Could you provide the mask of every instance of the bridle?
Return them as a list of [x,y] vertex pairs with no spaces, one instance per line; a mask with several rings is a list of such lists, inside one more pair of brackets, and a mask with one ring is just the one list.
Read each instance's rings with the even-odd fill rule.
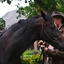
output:
[[44,29],[43,24],[43,17],[42,19],[42,27],[41,31],[40,38],[42,37],[42,33],[44,30],[45,33],[52,42],[54,42],[63,36],[63,35],[60,36],[56,39],[54,40],[53,41]]
[[[51,38],[47,33],[44,28],[43,25],[43,18],[42,21],[42,27],[41,31],[40,38],[42,38],[42,34],[43,30],[45,33],[52,42],[54,42],[60,38],[62,37],[62,35],[57,38],[58,39],[52,40]],[[43,49],[45,48],[43,47],[42,46],[42,51],[40,55],[39,62],[42,54],[43,52],[43,63],[41,64],[44,64],[44,60],[45,54]]]

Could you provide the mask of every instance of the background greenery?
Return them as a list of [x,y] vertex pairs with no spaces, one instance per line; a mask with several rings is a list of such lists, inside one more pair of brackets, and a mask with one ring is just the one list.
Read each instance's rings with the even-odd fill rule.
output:
[[[40,64],[38,63],[42,64],[43,57],[43,53],[41,56],[41,59],[40,56],[41,52],[42,51],[37,51],[29,49],[30,50],[26,50],[22,55],[20,58],[21,58],[22,64]],[[38,59],[40,58],[40,60]]]
[[5,28],[5,20],[1,18],[0,19],[0,26],[4,28]]

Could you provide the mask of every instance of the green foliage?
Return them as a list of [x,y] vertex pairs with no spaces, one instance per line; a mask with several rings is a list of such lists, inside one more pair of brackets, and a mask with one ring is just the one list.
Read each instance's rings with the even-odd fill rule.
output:
[[40,15],[41,9],[40,7],[31,0],[29,1],[27,2],[29,2],[29,6],[27,6],[23,8],[21,5],[21,7],[19,6],[20,4],[17,5],[18,10],[17,13],[19,13],[18,17],[16,18],[21,17],[21,14],[25,16],[26,18],[30,18],[36,15]]
[[64,14],[64,0],[60,0],[57,2],[56,0],[56,7],[59,12],[63,12]]
[[[40,57],[41,56],[37,54],[35,55],[34,55],[30,58],[21,58],[22,64],[40,64],[38,63],[42,64],[43,57],[43,53],[41,57],[41,58]],[[40,61],[39,62],[39,57],[40,59]]]
[[27,3],[27,0],[25,0],[25,3]]
[[22,13],[22,15],[26,14],[24,13],[24,9],[21,5],[21,8],[19,2],[18,5],[16,5],[18,9],[16,13],[20,13],[19,14],[17,17],[18,20],[19,16],[20,18]]
[[28,50],[27,50],[22,54],[24,58],[25,57],[31,57],[32,56],[31,52],[34,51],[30,49]]
[[41,0],[43,4],[44,3],[45,4],[44,7],[47,7],[49,9],[53,7],[54,1],[52,0],[47,1],[49,0]]
[[11,4],[12,0],[0,0],[0,2],[2,2],[3,4],[3,2],[7,1],[8,4]]
[[[16,18],[21,17],[21,14],[25,16],[26,18],[30,18],[37,15],[42,15],[40,13],[42,9],[44,11],[41,7],[36,4],[33,0],[28,0],[30,1],[26,0],[25,0],[26,4],[28,1],[29,5],[30,6],[22,7],[21,5],[21,7],[18,5],[17,4],[18,9],[17,13],[19,13],[18,17]],[[47,1],[49,0],[41,0],[42,4],[44,3],[46,5],[42,6],[45,8],[45,6],[48,10],[53,7],[54,1],[52,0]]]
[[[41,57],[41,59],[40,56],[41,52],[39,51],[37,51],[29,49],[30,50],[26,50],[23,54],[24,55],[29,55],[27,56],[29,57],[24,57],[24,56],[21,58],[22,64],[39,64],[39,61],[40,63],[41,64],[42,64],[43,57],[43,53]],[[32,55],[31,57],[28,56]],[[39,59],[39,57],[40,58],[40,62]]]
[[7,0],[7,3],[10,4],[11,4],[11,0]]
[[[48,12],[49,11],[50,11],[49,14],[51,12],[52,6],[54,10],[53,11],[57,9],[57,11],[62,12],[64,12],[64,0],[40,0],[41,2],[39,3],[44,4],[43,6],[39,4],[41,6],[39,6],[34,2],[38,0],[25,0],[25,3],[29,3],[29,6],[24,7],[17,5],[18,9],[17,13],[19,13],[18,17],[16,18],[21,17],[21,14],[25,16],[26,18],[30,18],[36,15],[40,15],[40,11],[44,9],[41,8],[47,8],[44,10]],[[9,4],[13,1],[11,0],[0,0],[2,2],[7,1],[8,5]],[[53,6],[55,2],[56,6]],[[20,2],[21,2],[21,1],[20,0]]]
[[5,28],[5,20],[1,18],[0,19],[0,26],[4,28]]
[[[39,64],[39,63],[40,62],[40,64],[43,64],[42,63],[43,57],[43,53],[41,57],[41,59],[40,56],[41,55],[35,54],[37,55],[33,55],[30,59],[29,63],[32,64]],[[40,59],[40,61],[39,61],[39,57]]]
[[[41,10],[44,10],[39,6],[33,0],[29,0],[29,1],[28,0],[25,0],[26,3],[27,3],[27,1],[29,2],[29,6],[27,6],[23,8],[23,7],[18,7],[19,9],[18,10],[20,10],[20,11],[16,12],[19,13],[19,16],[18,17],[20,17],[22,13],[22,15],[24,15],[26,18],[30,18],[36,15],[40,15],[40,12]],[[50,9],[55,6],[53,6],[54,5],[54,3],[56,4],[56,9],[57,9],[57,11],[59,11],[59,12],[64,12],[64,0],[55,0],[53,1],[53,0],[41,0],[41,3],[45,5],[43,7],[46,8],[51,11]],[[21,11],[21,10],[23,10]],[[20,9],[21,8],[21,9]],[[47,11],[47,10],[46,10]]]
[[31,58],[21,58],[22,64],[31,64],[29,63],[30,59]]
[[21,57],[22,64],[39,64],[40,61],[41,64],[42,64],[43,54],[41,57],[39,62],[39,59],[41,52],[39,51],[37,51],[29,49],[30,50],[26,50],[23,54],[22,53],[23,57]]
[[27,58],[32,57],[32,55],[36,55],[38,52],[41,53],[40,51],[37,51],[29,49],[30,50],[27,50],[21,55],[26,58],[29,57]]

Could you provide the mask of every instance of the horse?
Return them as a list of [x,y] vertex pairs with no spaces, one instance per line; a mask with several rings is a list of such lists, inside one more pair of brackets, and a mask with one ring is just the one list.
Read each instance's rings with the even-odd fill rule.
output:
[[22,55],[22,54],[30,45],[34,43],[35,40],[42,40],[48,42],[60,50],[64,50],[64,49],[61,49],[62,47],[61,43],[64,41],[63,38],[62,34],[60,32],[56,26],[55,26],[53,18],[49,15],[47,15],[43,12],[41,10],[41,14],[43,15],[38,15],[31,18],[26,19],[22,19],[18,21],[18,23],[13,24],[9,29],[4,32],[0,38],[0,64],[22,64],[20,59],[20,55]]

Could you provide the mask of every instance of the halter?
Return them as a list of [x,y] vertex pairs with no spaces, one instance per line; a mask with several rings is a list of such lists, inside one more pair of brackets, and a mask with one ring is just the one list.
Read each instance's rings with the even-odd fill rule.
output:
[[43,19],[42,21],[42,28],[40,36],[40,39],[42,37],[42,33],[44,30],[45,33],[49,38],[52,42],[54,42],[63,36],[63,35],[60,36],[56,39],[54,40],[53,41],[44,29],[43,26]]

